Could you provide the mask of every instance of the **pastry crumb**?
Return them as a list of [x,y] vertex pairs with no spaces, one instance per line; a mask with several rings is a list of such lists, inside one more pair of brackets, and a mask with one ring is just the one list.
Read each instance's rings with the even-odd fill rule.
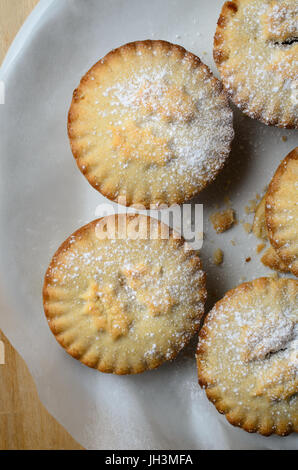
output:
[[285,142],[287,141],[287,136],[282,136],[282,141]]
[[259,253],[265,248],[266,244],[265,243],[262,243],[258,244],[256,248],[256,252]]
[[245,262],[250,262],[251,261],[251,257],[247,257],[245,260]]
[[222,250],[218,248],[218,249],[215,250],[213,254],[213,262],[215,265],[219,265],[223,263],[224,254]]
[[242,224],[244,229],[247,233],[250,233],[252,230],[252,224],[245,222]]
[[218,233],[222,233],[231,228],[234,224],[236,220],[235,217],[235,213],[233,209],[228,209],[226,210],[221,212],[217,212],[211,215],[210,219],[213,225],[214,230]]

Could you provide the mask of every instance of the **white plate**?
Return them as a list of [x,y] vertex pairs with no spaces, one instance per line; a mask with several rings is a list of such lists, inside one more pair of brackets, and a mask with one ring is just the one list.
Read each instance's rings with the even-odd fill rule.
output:
[[[213,70],[212,45],[215,28],[222,2],[205,0],[72,0],[45,0],[40,2],[16,39],[1,70],[0,77],[6,83],[6,104],[0,106],[1,149],[0,218],[0,248],[1,310],[0,327],[25,359],[35,379],[41,399],[49,410],[81,444],[89,448],[224,449],[298,448],[298,438],[294,435],[285,438],[253,436],[231,426],[217,412],[197,386],[195,360],[183,354],[172,364],[166,364],[156,371],[133,377],[108,376],[86,368],[70,357],[58,346],[48,327],[43,314],[41,292],[44,272],[54,251],[67,236],[84,223],[94,218],[96,207],[103,199],[86,181],[77,169],[69,147],[66,131],[66,119],[73,89],[90,66],[112,48],[132,40],[143,39],[164,39],[181,44],[201,57]],[[202,252],[210,290],[215,294],[209,303],[223,295],[226,290],[238,284],[243,275],[249,280],[267,272],[255,254],[256,240],[245,233],[241,225],[217,237],[207,220],[215,204],[223,205],[224,183],[232,178],[229,194],[239,219],[245,218],[244,207],[269,181],[279,162],[295,145],[295,131],[284,131],[255,122],[235,111],[235,125],[236,135],[230,160],[225,171],[210,188],[200,196],[199,201],[204,203],[205,227],[206,236]],[[225,251],[225,261],[222,267],[214,267],[210,261],[215,246]],[[251,263],[244,263],[247,256],[253,257]],[[234,248],[230,242],[232,238],[238,243]],[[282,141],[281,136],[288,136],[287,142]]]

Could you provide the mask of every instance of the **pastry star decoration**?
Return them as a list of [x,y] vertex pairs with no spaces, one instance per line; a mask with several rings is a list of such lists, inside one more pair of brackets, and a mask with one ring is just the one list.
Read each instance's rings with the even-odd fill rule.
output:
[[122,272],[125,277],[128,286],[135,291],[135,294],[138,302],[146,306],[149,312],[153,316],[157,316],[170,313],[173,307],[177,302],[172,298],[168,292],[164,294],[160,295],[160,293],[156,292],[155,285],[157,280],[161,277],[162,271],[162,267],[158,266],[154,267],[150,267],[140,263],[123,269]]
[[114,340],[115,339],[127,335],[131,321],[125,311],[123,306],[116,296],[114,289],[108,285],[99,286],[95,281],[92,281],[85,293],[80,296],[80,299],[84,300],[85,304],[83,310],[84,314],[92,316],[93,321],[96,328],[110,333]]
[[169,122],[176,121],[180,121],[189,122],[194,116],[196,112],[196,106],[195,102],[182,86],[171,85],[166,82],[161,83],[157,82],[150,83],[149,81],[145,81],[138,94],[137,98],[137,102],[141,108],[144,115],[148,115],[156,113],[165,121]]
[[135,122],[131,120],[127,120],[122,126],[116,126],[112,127],[112,132],[113,136],[112,143],[113,148],[118,150],[119,156],[125,160],[138,160],[146,164],[154,163],[160,166],[164,166],[173,156],[169,148],[167,139],[155,136],[150,127],[142,128],[137,126]]

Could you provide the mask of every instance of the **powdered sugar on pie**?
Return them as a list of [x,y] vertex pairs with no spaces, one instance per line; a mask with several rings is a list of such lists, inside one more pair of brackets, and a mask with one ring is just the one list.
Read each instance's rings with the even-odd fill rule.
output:
[[298,42],[298,9],[296,0],[235,0],[224,3],[214,40],[214,58],[219,69],[224,86],[233,100],[246,114],[267,124],[281,127],[298,128],[298,103],[297,98],[298,76]]
[[[162,239],[160,235],[151,240],[144,228],[150,229],[149,224],[151,220],[159,230],[161,224],[144,216],[124,215],[105,217],[105,221],[115,220],[117,226],[114,238],[98,238],[97,233],[97,226],[103,219],[92,222],[75,233],[61,246],[53,258],[46,274],[43,294],[45,311],[50,327],[59,343],[65,348],[67,352],[85,364],[104,372],[111,372],[119,374],[136,373],[159,366],[162,362],[174,358],[198,329],[203,312],[206,297],[205,278],[199,258],[192,251],[185,251],[184,240],[174,239],[171,231],[168,239]],[[120,236],[119,226],[137,220],[144,229],[136,233],[134,238]]]
[[74,95],[69,114],[68,130],[73,153],[80,168],[93,186],[111,199],[125,196],[127,205],[136,204],[151,205],[181,203],[197,194],[215,178],[227,159],[234,134],[232,126],[232,112],[220,83],[198,58],[181,47],[162,41],[140,41],[123,46],[111,52],[94,66],[83,78]]
[[297,361],[298,333],[298,281],[291,279],[260,278],[248,283],[243,284],[230,291],[215,306],[208,315],[200,334],[197,357],[200,384],[205,388],[208,397],[232,424],[239,426],[250,432],[257,431],[265,435],[275,433],[283,435],[298,430],[298,365]]

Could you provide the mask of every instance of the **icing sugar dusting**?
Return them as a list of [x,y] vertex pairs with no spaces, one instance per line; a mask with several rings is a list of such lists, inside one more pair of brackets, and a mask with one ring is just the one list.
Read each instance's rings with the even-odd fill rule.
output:
[[276,318],[274,317],[264,322],[248,336],[247,345],[250,351],[249,358],[251,360],[260,360],[265,359],[267,355],[280,351],[286,351],[291,343],[296,340],[297,332],[297,326],[295,322],[289,319],[285,314]]
[[[187,176],[188,169],[195,174],[205,178],[217,172],[226,158],[231,141],[234,135],[232,127],[232,112],[228,106],[217,98],[212,90],[211,80],[207,74],[201,80],[199,85],[193,78],[194,83],[187,84],[187,74],[185,74],[185,84],[178,88],[174,85],[175,77],[170,66],[144,68],[132,74],[129,82],[119,80],[116,84],[104,90],[103,95],[108,98],[112,109],[111,114],[117,114],[117,123],[125,131],[127,122],[134,119],[138,128],[150,127],[155,137],[165,137],[173,154],[173,160],[168,164],[167,172],[171,167],[181,175]],[[188,113],[186,108],[191,109]]]
[[298,63],[297,59],[298,17],[297,2],[293,0],[275,1],[252,0],[248,2],[240,2],[237,12],[228,24],[224,32],[218,28],[218,37],[224,42],[219,45],[219,60],[226,55],[220,66],[222,76],[225,86],[230,94],[236,98],[236,104],[240,105],[244,112],[255,118],[261,118],[266,124],[278,122],[281,127],[286,127],[289,117],[297,127],[297,98],[296,93],[298,84],[297,71]]
[[[218,303],[210,313],[207,322],[208,326],[207,333],[199,339],[204,351],[200,354],[202,370],[207,370],[208,381],[212,378],[212,383],[218,385],[224,397],[239,404],[243,401],[246,407],[243,411],[257,408],[259,413],[268,413],[274,418],[283,415],[286,421],[297,405],[298,351],[297,282],[293,280],[282,280],[276,281],[268,279],[252,281],[259,287],[251,290],[246,286],[240,286],[232,297]],[[259,402],[253,403],[257,397]]]
[[169,204],[189,199],[200,192],[218,174],[229,154],[233,136],[233,115],[226,96],[218,80],[214,78],[208,68],[196,58],[179,47],[153,40],[150,45],[143,43],[118,49],[98,63],[81,82],[72,104],[71,120],[69,124],[72,146],[81,169],[96,188],[111,198],[125,196],[128,204],[139,203]]
[[205,303],[204,276],[203,270],[194,267],[197,263],[194,253],[185,253],[181,246],[174,246],[166,240],[96,239],[94,230],[90,228],[89,237],[79,235],[70,239],[68,246],[55,257],[47,273],[49,298],[46,302],[46,310],[50,325],[57,329],[59,324],[68,325],[65,331],[77,331],[73,339],[75,345],[77,340],[84,349],[86,340],[96,353],[96,358],[106,357],[107,362],[116,360],[139,363],[143,361],[150,363],[155,358],[171,359],[189,340],[199,326]]

